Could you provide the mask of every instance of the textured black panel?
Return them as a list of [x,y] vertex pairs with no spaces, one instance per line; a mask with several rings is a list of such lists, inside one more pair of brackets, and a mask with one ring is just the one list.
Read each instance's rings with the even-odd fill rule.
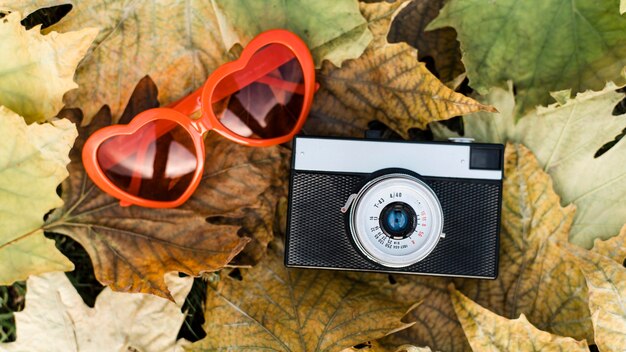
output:
[[437,246],[430,255],[423,260],[409,267],[397,269],[385,267],[370,261],[360,254],[349,238],[350,234],[343,215],[340,210],[351,193],[356,193],[365,176],[359,175],[343,175],[292,171],[289,217],[285,262],[287,266],[411,273],[489,278],[495,278],[497,273],[500,201],[501,181],[462,180],[457,179],[423,178],[438,196],[444,213],[444,232],[447,236],[440,240]]

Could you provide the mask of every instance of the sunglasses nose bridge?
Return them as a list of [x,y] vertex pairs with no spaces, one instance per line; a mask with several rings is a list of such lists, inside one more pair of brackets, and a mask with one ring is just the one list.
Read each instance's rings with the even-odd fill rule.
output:
[[208,118],[204,117],[192,121],[191,124],[194,128],[196,130],[202,135],[213,128]]

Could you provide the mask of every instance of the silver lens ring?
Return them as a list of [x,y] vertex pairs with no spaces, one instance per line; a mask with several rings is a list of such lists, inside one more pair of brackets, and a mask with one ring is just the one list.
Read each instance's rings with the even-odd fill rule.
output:
[[[443,212],[437,196],[427,184],[417,178],[410,175],[399,173],[392,173],[375,178],[362,187],[358,193],[350,210],[349,226],[354,241],[361,252],[371,260],[387,267],[399,268],[409,266],[422,260],[433,251],[442,235],[443,225]],[[405,222],[403,214],[395,215],[389,215],[385,218],[381,218],[384,209],[388,209],[390,204],[402,204],[402,207],[410,207],[416,216],[415,221]],[[391,227],[404,226],[408,223],[412,226],[411,230],[402,232],[403,236],[393,237],[381,227],[388,222]],[[384,214],[391,214],[388,210]]]

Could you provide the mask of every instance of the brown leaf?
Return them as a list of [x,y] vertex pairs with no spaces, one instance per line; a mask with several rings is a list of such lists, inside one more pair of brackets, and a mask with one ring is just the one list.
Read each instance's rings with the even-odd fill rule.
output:
[[571,338],[553,335],[535,328],[526,318],[523,313],[518,319],[510,320],[500,316],[477,304],[456,290],[452,289],[451,294],[453,304],[456,312],[474,351],[546,351],[550,352],[567,351],[576,351],[585,352],[589,350],[586,341],[577,341]]
[[461,60],[460,44],[456,39],[456,31],[450,27],[429,31],[424,30],[429,23],[434,20],[445,3],[445,0],[432,0],[424,1],[414,0],[398,14],[393,22],[389,32],[388,38],[390,43],[405,42],[418,49],[418,59],[425,62],[424,58],[429,57],[434,60],[434,73],[442,82],[450,82],[466,71]]
[[336,351],[380,337],[411,325],[400,321],[412,302],[399,303],[381,294],[374,287],[351,280],[337,272],[303,269],[288,269],[284,267],[282,254],[284,250],[281,243],[276,243],[266,259],[253,269],[241,269],[241,280],[224,275],[218,283],[208,289],[206,307],[207,321],[204,327],[207,335],[204,339],[195,343],[191,348],[198,350],[255,350],[268,349],[276,351]]
[[350,273],[350,277],[372,285],[384,293],[400,302],[408,302],[421,301],[418,307],[407,314],[407,321],[415,321],[415,325],[386,337],[379,342],[389,350],[393,351],[398,345],[409,344],[431,347],[433,351],[443,351],[450,352],[471,350],[462,328],[456,317],[450,298],[448,287],[452,280],[447,278],[401,275]]
[[[173,209],[151,209],[134,206],[120,207],[118,201],[99,190],[85,174],[80,155],[86,137],[92,132],[110,123],[110,111],[105,107],[99,113],[92,124],[79,130],[79,137],[71,153],[70,177],[63,185],[64,207],[53,214],[45,227],[46,230],[68,235],[83,245],[93,261],[96,276],[100,282],[111,286],[114,290],[151,293],[166,297],[170,297],[162,277],[169,271],[177,271],[196,276],[202,272],[219,270],[243,249],[249,238],[240,238],[237,234],[242,214],[240,208],[257,206],[263,209],[275,206],[271,199],[261,205],[257,205],[259,195],[264,193],[269,187],[281,160],[278,148],[248,148],[233,143],[215,134],[210,135],[204,140],[207,153],[203,178],[195,194],[183,206]],[[204,218],[216,216],[238,220],[229,225],[219,225],[207,223]],[[145,92],[136,91],[136,99],[130,99],[129,108],[151,105],[140,101],[147,98]],[[62,115],[80,123],[81,113],[77,110],[67,110]]]
[[408,138],[408,128],[425,128],[428,123],[482,110],[495,111],[492,107],[483,105],[448,88],[426,69],[425,65],[416,59],[416,50],[405,43],[389,44],[386,38],[391,23],[395,16],[407,3],[405,0],[392,3],[383,2],[370,4],[360,3],[361,10],[366,18],[374,38],[362,56],[358,59],[345,61],[340,69],[326,62],[316,76],[322,87],[316,94],[309,123],[304,127],[307,132],[322,134],[359,135],[371,120],[379,120],[403,137]]

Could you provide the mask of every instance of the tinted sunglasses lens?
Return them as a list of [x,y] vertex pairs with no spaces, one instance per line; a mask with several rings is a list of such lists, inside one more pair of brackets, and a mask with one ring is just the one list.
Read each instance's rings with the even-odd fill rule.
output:
[[100,167],[111,182],[124,191],[132,195],[149,200],[158,201],[173,201],[177,199],[189,188],[198,164],[195,147],[192,139],[187,130],[174,121],[166,120],[155,120],[146,124],[133,134],[115,136],[102,143],[97,150],[97,160]]
[[213,110],[216,116],[224,126],[234,133],[243,137],[258,139],[268,139],[284,136],[293,131],[302,112],[304,99],[304,79],[301,65],[290,49],[280,44],[270,44],[255,53],[248,62],[245,68],[226,77],[217,84],[213,96]]

